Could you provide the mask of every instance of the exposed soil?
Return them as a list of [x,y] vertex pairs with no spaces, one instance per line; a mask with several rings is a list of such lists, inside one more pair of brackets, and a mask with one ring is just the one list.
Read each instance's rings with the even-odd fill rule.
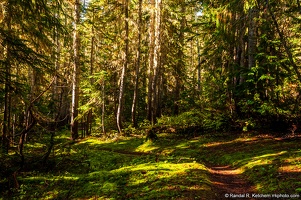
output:
[[216,198],[214,199],[254,199],[256,198],[252,198],[252,193],[255,193],[255,187],[244,179],[240,173],[240,171],[241,170],[232,168],[229,166],[217,166],[209,168],[210,175],[211,180],[214,185],[214,190]]

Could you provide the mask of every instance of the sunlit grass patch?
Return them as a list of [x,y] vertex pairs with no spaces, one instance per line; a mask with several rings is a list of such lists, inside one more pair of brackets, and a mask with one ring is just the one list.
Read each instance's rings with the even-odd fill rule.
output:
[[150,152],[158,149],[159,147],[154,145],[154,143],[152,141],[148,140],[148,141],[138,146],[135,150],[137,152]]
[[[191,139],[175,137],[171,134],[158,134],[159,139],[155,141],[146,141],[142,138],[123,137],[116,140],[106,140],[95,137],[90,137],[74,142],[65,137],[57,137],[61,144],[54,147],[54,152],[50,158],[54,165],[51,171],[24,172],[18,176],[22,187],[18,193],[25,199],[151,199],[214,199],[212,190],[214,183],[210,181],[210,170],[204,165],[231,165],[237,169],[231,173],[245,176],[258,188],[258,192],[287,192],[289,188],[295,188],[288,191],[292,192],[301,187],[299,175],[301,152],[297,141],[289,142],[277,141],[272,138],[260,138],[244,136],[238,137],[231,136],[219,137],[200,137]],[[42,143],[29,147],[33,151],[40,152],[44,147]]]
[[246,169],[250,169],[256,166],[260,165],[264,165],[273,164],[274,160],[280,159],[279,158],[279,156],[287,153],[287,151],[280,151],[282,152],[274,153],[269,153],[258,156],[256,156],[248,160],[246,164],[243,166],[242,167]]
[[294,158],[290,158],[283,160],[287,163],[300,163],[301,165],[301,157],[296,157]]
[[204,144],[205,147],[211,147],[223,145],[230,144],[232,144],[244,142],[249,142],[256,141],[259,139],[255,137],[240,137],[232,140],[227,141],[221,140],[223,141],[215,141]]
[[301,155],[299,141],[297,140],[278,140],[272,136],[266,135],[262,137],[250,136],[242,136],[242,135],[236,138],[232,137],[216,138],[212,141],[205,142],[201,147],[201,151],[205,152],[206,156],[202,156],[201,160],[203,160],[214,165],[230,165],[241,170],[243,175],[244,175],[257,187],[257,191],[262,193],[281,192],[286,192],[294,193],[296,188],[300,188],[300,160]]
[[181,196],[181,192],[186,191],[186,192],[190,191],[195,190],[201,195],[201,191],[207,190],[211,187],[208,186],[209,182],[205,166],[197,163],[189,163],[175,164],[163,162],[155,163],[142,164],[135,166],[131,166],[125,167],[112,171],[113,174],[119,174],[117,173],[127,172],[124,174],[128,174],[127,180],[125,188],[129,188],[129,196],[133,198],[151,199],[152,198],[165,198],[170,197]]
[[278,171],[280,172],[291,173],[301,173],[301,166],[291,165],[286,165],[288,166],[283,166],[279,167]]

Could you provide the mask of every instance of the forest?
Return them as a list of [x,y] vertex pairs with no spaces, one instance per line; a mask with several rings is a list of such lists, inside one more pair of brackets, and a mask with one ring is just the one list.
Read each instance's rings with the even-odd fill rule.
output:
[[301,4],[298,0],[0,0],[0,199],[212,199],[243,198],[250,199],[301,198],[301,147],[300,143],[301,115]]

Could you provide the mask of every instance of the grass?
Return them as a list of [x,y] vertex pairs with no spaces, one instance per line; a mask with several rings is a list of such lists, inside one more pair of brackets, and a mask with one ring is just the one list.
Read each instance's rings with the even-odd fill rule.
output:
[[301,150],[300,139],[285,140],[269,136],[257,137],[249,135],[250,136],[243,136],[232,138],[229,140],[222,139],[206,144],[205,147],[207,153],[213,155],[208,158],[211,163],[226,165],[229,164],[236,168],[240,169],[247,178],[255,185],[258,192],[263,193],[282,193],[291,194],[300,193],[301,184],[301,180],[300,176],[301,172]]
[[[301,151],[300,140],[281,140],[271,137],[256,137],[252,135],[236,135],[232,134],[206,135],[190,139],[184,138],[174,134],[160,134],[158,140],[154,142],[149,141],[145,142],[143,138],[122,138],[118,140],[104,140],[94,137],[89,137],[72,144],[67,139],[67,135],[56,136],[56,145],[49,162],[50,168],[42,170],[38,167],[18,173],[20,188],[12,193],[2,191],[3,199],[129,199],[214,199],[215,184],[210,181],[210,173],[209,166],[226,165],[231,165],[241,171],[247,179],[255,185],[258,193],[283,193],[292,194],[301,192]],[[26,146],[28,152],[32,155],[40,153],[46,146],[40,143],[36,145],[30,145]]]

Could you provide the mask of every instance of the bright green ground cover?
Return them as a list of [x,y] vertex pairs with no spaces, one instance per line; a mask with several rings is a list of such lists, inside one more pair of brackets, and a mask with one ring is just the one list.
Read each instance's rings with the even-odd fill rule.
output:
[[[207,167],[215,165],[231,165],[243,173],[256,187],[259,193],[285,193],[292,194],[301,192],[301,149],[300,140],[280,140],[270,137],[255,137],[251,135],[231,135],[221,134],[213,136],[207,135],[189,139],[172,134],[159,134],[159,140],[152,142],[145,142],[143,138],[122,138],[118,140],[110,140],[106,141],[93,137],[86,138],[74,144],[69,144],[67,137],[57,137],[56,140],[61,142],[65,140],[65,145],[56,145],[54,155],[55,163],[52,157],[52,168],[47,171],[38,169],[20,173],[18,179],[21,186],[19,190],[7,197],[8,193],[4,193],[4,199],[58,199],[214,199],[216,187],[210,180],[210,174]],[[27,146],[27,151],[35,152],[35,145]],[[40,151],[41,145],[37,145],[36,151]]]

